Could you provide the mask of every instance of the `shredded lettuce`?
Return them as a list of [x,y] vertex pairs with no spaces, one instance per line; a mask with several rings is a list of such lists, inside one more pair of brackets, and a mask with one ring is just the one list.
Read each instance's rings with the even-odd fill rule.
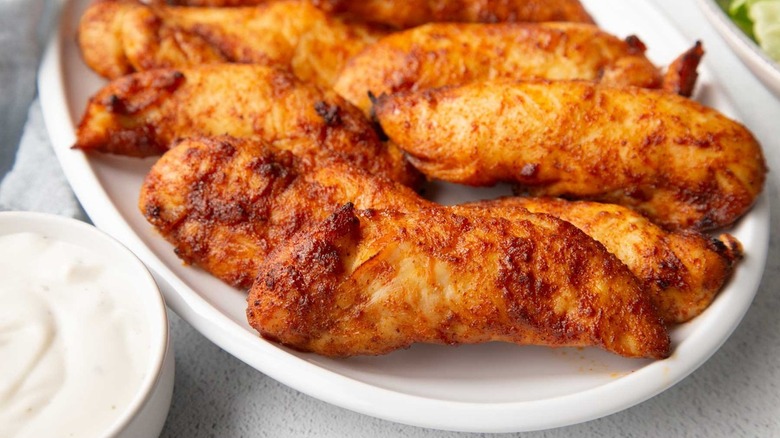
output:
[[744,32],[754,40],[755,36],[753,32],[753,22],[749,15],[750,4],[756,2],[749,0],[727,0],[720,3],[721,5],[726,4],[726,11],[737,26]]
[[733,21],[742,31],[759,44],[762,49],[774,60],[780,62],[780,0],[717,0],[722,9],[727,12]]
[[756,40],[768,56],[776,61],[780,63],[780,0],[776,1],[763,0],[755,3],[749,10],[749,16],[753,22],[753,32]]

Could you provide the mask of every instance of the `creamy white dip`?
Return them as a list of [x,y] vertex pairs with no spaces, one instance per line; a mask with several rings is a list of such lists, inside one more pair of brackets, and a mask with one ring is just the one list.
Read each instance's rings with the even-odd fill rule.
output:
[[134,294],[128,274],[102,260],[99,255],[79,246],[33,233],[18,233],[0,236],[0,437],[77,437],[82,438],[103,436],[108,428],[128,407],[141,385],[150,356],[149,336],[141,300]]

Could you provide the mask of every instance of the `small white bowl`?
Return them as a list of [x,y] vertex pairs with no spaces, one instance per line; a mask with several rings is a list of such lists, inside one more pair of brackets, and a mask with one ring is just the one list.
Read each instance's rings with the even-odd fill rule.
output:
[[[111,266],[119,267],[131,279],[133,291],[140,299],[140,306],[145,313],[149,338],[149,356],[145,364],[144,376],[129,404],[117,410],[117,416],[101,436],[110,438],[153,437],[159,436],[165,422],[171,402],[174,379],[174,358],[169,333],[169,327],[164,300],[153,277],[142,262],[130,251],[116,240],[93,226],[77,220],[49,214],[26,212],[0,212],[0,236],[26,232],[30,232],[82,247],[94,253]],[[74,409],[79,409],[79,401],[74,401]]]

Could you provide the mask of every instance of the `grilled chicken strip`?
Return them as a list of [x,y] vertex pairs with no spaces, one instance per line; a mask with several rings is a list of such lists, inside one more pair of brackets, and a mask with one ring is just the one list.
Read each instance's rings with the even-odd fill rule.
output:
[[[346,15],[362,21],[384,24],[399,28],[409,28],[431,22],[482,22],[486,23],[505,22],[532,22],[565,21],[593,23],[593,20],[578,0],[311,0],[311,3],[326,11]],[[171,4],[198,6],[235,6],[263,4],[270,0],[167,0]],[[155,0],[158,4],[164,0]]]
[[507,207],[521,207],[533,213],[549,214],[571,223],[602,244],[628,266],[650,294],[654,304],[662,318],[669,324],[683,323],[698,315],[708,307],[731,275],[736,264],[742,255],[741,245],[732,235],[722,234],[716,239],[693,231],[671,232],[663,230],[632,210],[618,205],[581,201],[568,201],[556,198],[535,198],[510,197],[471,204],[470,208],[481,206],[493,214],[508,218],[514,210]]
[[408,188],[336,161],[314,166],[290,153],[260,142],[223,137],[184,140],[161,157],[148,174],[142,187],[139,206],[145,217],[175,248],[176,253],[187,262],[201,267],[227,283],[242,289],[249,289],[259,266],[273,249],[288,242],[294,233],[324,219],[344,203],[351,202],[361,209],[389,209],[406,212],[438,208],[466,217],[483,216],[518,222],[525,221],[529,211],[549,213],[570,222],[601,243],[631,269],[650,293],[662,319],[669,323],[682,322],[701,312],[711,300],[731,272],[740,251],[733,238],[721,237],[722,244],[692,233],[668,233],[654,226],[637,214],[618,206],[589,203],[567,203],[563,201],[510,198],[445,207],[427,201]]
[[377,28],[355,23],[348,24],[329,15],[305,1],[275,1],[255,7],[235,8],[191,8],[147,5],[131,0],[101,0],[90,6],[82,17],[79,28],[79,43],[85,63],[99,74],[110,79],[134,72],[160,68],[183,68],[206,63],[232,62],[271,65],[291,69],[300,79],[330,88],[347,59],[385,33]]
[[635,36],[622,40],[605,32],[594,25],[574,23],[471,24],[455,23],[436,23],[388,35],[350,59],[334,85],[334,90],[367,113],[371,107],[369,92],[376,96],[410,90],[421,90],[449,85],[461,85],[473,82],[497,79],[574,79],[593,80],[608,84],[657,88],[662,86],[662,75],[658,68],[645,57],[645,45]]
[[420,175],[405,159],[400,151],[381,142],[366,117],[357,109],[330,90],[326,91],[300,81],[288,72],[278,69],[256,65],[222,64],[179,70],[163,69],[137,73],[114,80],[92,97],[77,130],[76,148],[134,156],[148,156],[162,153],[178,138],[194,136],[223,135],[258,138],[275,146],[315,160],[335,155],[370,171],[412,186],[420,182]]
[[439,207],[410,213],[376,210],[355,211],[349,203],[319,225],[295,236],[289,244],[275,250],[263,265],[249,295],[247,315],[251,325],[265,337],[291,347],[328,356],[380,355],[418,343],[459,344],[501,341],[525,345],[568,346],[597,346],[627,357],[665,358],[669,353],[669,338],[647,295],[627,268],[597,243],[570,224],[546,215],[527,214],[523,221],[454,214]]
[[256,275],[258,264],[264,260],[272,249],[289,240],[294,233],[323,219],[348,200],[362,207],[409,209],[428,203],[406,187],[388,180],[370,177],[347,164],[334,160],[313,165],[311,161],[259,141],[220,137],[185,139],[163,155],[153,166],[143,183],[139,200],[139,209],[161,235],[174,245],[176,254],[186,262],[197,265],[229,284],[242,289],[249,289]]
[[661,225],[672,228],[713,229],[731,224],[749,209],[762,189],[767,169],[760,145],[745,127],[714,110],[689,99],[666,92],[629,87],[618,88],[577,81],[534,82],[489,82],[417,92],[404,92],[379,97],[374,107],[375,115],[386,135],[397,145],[408,153],[413,164],[430,178],[473,185],[491,185],[500,181],[512,182],[531,195],[595,200],[633,207]]

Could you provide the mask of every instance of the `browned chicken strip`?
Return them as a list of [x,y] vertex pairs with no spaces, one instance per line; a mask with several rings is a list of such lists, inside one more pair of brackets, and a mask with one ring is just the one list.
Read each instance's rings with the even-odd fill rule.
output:
[[665,358],[669,353],[669,338],[647,295],[627,268],[597,243],[570,224],[546,215],[527,214],[523,221],[454,214],[440,207],[409,213],[375,210],[356,211],[349,203],[313,229],[296,235],[289,244],[277,249],[262,266],[248,298],[248,322],[265,337],[291,347],[328,356],[376,355],[407,347],[414,343],[460,344],[496,341],[549,346],[597,346],[627,357]]
[[428,203],[410,189],[382,178],[373,178],[346,164],[335,160],[313,166],[311,162],[262,142],[223,137],[185,139],[163,155],[154,165],[145,179],[140,193],[139,208],[149,222],[173,245],[178,256],[188,263],[197,265],[229,284],[244,289],[249,289],[257,273],[257,267],[267,256],[270,250],[290,239],[294,233],[325,218],[347,200],[363,207],[390,208],[410,210]]
[[252,6],[270,3],[278,0],[150,0],[149,3],[154,4],[164,4],[176,6],[214,7],[229,7]]
[[[314,351],[329,355],[378,354],[416,342],[466,343],[499,340],[523,344],[560,345],[597,345],[627,356],[666,357],[669,348],[668,339],[645,293],[624,266],[600,246],[573,227],[547,216],[524,214],[521,220],[492,219],[476,208],[472,216],[450,214],[446,208],[425,203],[412,192],[396,184],[368,177],[339,163],[313,170],[289,153],[245,140],[223,139],[185,140],[165,154],[155,165],[144,183],[140,204],[142,211],[164,236],[175,243],[178,255],[197,264],[238,287],[249,286],[271,249],[285,246],[296,232],[324,217],[334,199],[354,199],[358,204],[405,209],[419,213],[396,214],[376,226],[373,242],[363,253],[364,264],[352,278],[366,280],[376,275],[376,281],[386,287],[388,295],[367,308],[355,308],[368,319],[356,322],[354,337],[344,332],[349,321],[337,320],[344,345]],[[418,283],[414,266],[427,273],[418,279],[443,278],[442,285]],[[403,328],[402,338],[381,339],[386,333],[395,333],[394,327]],[[413,319],[421,322],[430,318],[430,327],[405,325]],[[305,262],[314,278],[319,278],[318,266]],[[385,317],[374,326],[364,325],[372,318],[379,318],[384,311]],[[305,314],[326,318],[322,308]],[[420,315],[410,306],[428,304]],[[328,325],[322,318],[313,323]],[[399,262],[403,271],[394,272]]]
[[762,190],[767,169],[760,145],[744,126],[697,102],[667,92],[630,87],[617,88],[576,81],[553,81],[549,82],[493,82],[381,96],[374,106],[375,115],[386,135],[409,154],[413,165],[432,178],[473,185],[491,185],[500,181],[512,182],[531,195],[597,200],[633,207],[659,224],[673,228],[713,229],[731,224],[748,210]]
[[322,8],[338,13],[345,13],[366,21],[385,24],[400,28],[409,28],[431,22],[481,22],[485,23],[504,22],[530,22],[567,21],[592,23],[593,20],[582,5],[579,0],[314,0]]
[[698,315],[708,307],[731,275],[736,264],[742,255],[741,246],[734,237],[724,234],[715,239],[693,231],[667,232],[632,210],[618,205],[581,201],[570,201],[554,198],[533,198],[511,197],[471,204],[468,208],[484,207],[492,214],[512,220],[513,209],[507,207],[522,207],[531,212],[549,214],[571,223],[602,244],[628,266],[649,293],[660,315],[666,323],[673,324],[685,322]]
[[90,6],[82,17],[79,28],[79,43],[85,62],[99,74],[112,79],[129,73],[157,68],[183,68],[206,63],[232,62],[271,65],[291,69],[301,80],[310,81],[324,87],[330,87],[348,59],[386,32],[369,26],[352,23],[348,24],[329,15],[305,1],[275,1],[255,7],[235,8],[193,8],[145,5],[134,0],[102,0]]
[[163,69],[137,73],[114,80],[92,97],[77,130],[76,148],[134,156],[147,156],[162,153],[175,139],[192,136],[226,135],[259,138],[281,149],[290,150],[301,156],[316,159],[336,155],[357,166],[412,186],[420,182],[419,173],[410,166],[400,151],[381,142],[366,117],[357,109],[330,90],[326,91],[300,81],[286,71],[257,65],[221,64],[178,70]]
[[[117,78],[135,70],[126,55],[122,37],[124,19],[126,15],[142,7],[136,0],[95,0],[85,11],[81,17],[77,36],[80,52],[86,65],[101,76],[108,78]],[[198,49],[192,56],[200,51],[203,62],[210,53],[206,50]],[[180,50],[186,53],[188,44]],[[201,45],[196,44],[196,40],[192,38],[192,44]]]
[[384,37],[350,59],[334,85],[334,90],[367,113],[371,107],[369,92],[376,96],[410,90],[420,90],[494,79],[582,79],[617,85],[632,85],[656,89],[662,85],[662,75],[658,68],[645,57],[645,45],[635,36],[622,41],[593,25],[574,23],[471,24],[455,23],[438,23],[426,25]]
[[[258,142],[229,138],[184,140],[165,154],[151,169],[142,187],[139,206],[146,218],[172,244],[181,258],[208,271],[229,284],[248,290],[256,274],[258,264],[276,247],[289,240],[294,233],[323,219],[343,203],[351,202],[362,209],[392,209],[407,212],[436,207],[407,188],[390,181],[368,175],[358,169],[336,161],[313,166],[289,153]],[[693,232],[667,233],[629,209],[613,205],[545,199],[505,198],[442,208],[464,216],[500,217],[512,221],[524,221],[527,215],[526,206],[532,211],[552,214],[570,222],[600,242],[630,268],[651,294],[661,317],[668,323],[682,322],[698,314],[708,305],[730,274],[739,255],[738,244],[727,235],[714,242]]]
[[[592,23],[593,20],[578,0],[311,0],[311,3],[326,11],[347,15],[363,21],[385,24],[400,28],[408,28],[431,22],[529,22],[566,21]],[[236,6],[264,4],[270,0],[166,0],[170,4],[197,6]],[[153,0],[159,4],[165,0]]]

